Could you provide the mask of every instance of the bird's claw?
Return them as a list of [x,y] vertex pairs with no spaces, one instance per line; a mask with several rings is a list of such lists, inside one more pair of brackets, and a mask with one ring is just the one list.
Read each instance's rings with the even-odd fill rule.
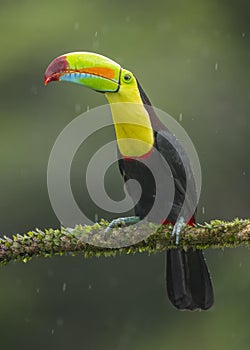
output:
[[180,233],[182,229],[185,225],[185,222],[183,217],[180,217],[175,224],[172,231],[171,236],[173,239],[175,236],[175,244],[178,245],[179,243],[180,237]]
[[138,223],[140,220],[140,218],[136,216],[131,216],[133,217],[125,217],[119,218],[112,220],[108,226],[105,230],[104,233],[104,237],[106,241],[108,235],[113,228],[118,227],[124,227]]

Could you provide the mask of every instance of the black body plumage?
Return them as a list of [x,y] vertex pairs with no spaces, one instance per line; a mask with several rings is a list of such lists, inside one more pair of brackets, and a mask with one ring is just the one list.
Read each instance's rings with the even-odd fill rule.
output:
[[[137,83],[142,101],[149,114],[152,126],[154,130],[155,144],[155,149],[143,162],[139,159],[124,159],[120,156],[119,163],[120,170],[125,182],[132,179],[139,182],[141,187],[141,198],[136,187],[128,181],[127,188],[129,194],[135,202],[135,215],[141,218],[147,217],[150,222],[150,216],[157,222],[164,222],[165,220],[174,224],[178,219],[186,194],[186,185],[188,180],[191,186],[195,186],[192,170],[190,166],[184,168],[184,163],[189,164],[186,153],[175,137],[166,128],[157,117],[152,107],[148,98],[139,83]],[[167,252],[166,282],[169,299],[176,308],[183,310],[209,309],[213,304],[213,289],[208,269],[202,251],[194,250],[172,249]],[[150,213],[152,207],[156,196],[156,190],[162,197],[159,201],[165,205],[157,208],[157,212]],[[167,178],[171,176],[174,182],[174,191],[173,198],[169,198],[168,191],[169,182]],[[160,180],[157,181],[157,189],[155,178],[148,166],[154,169],[154,161],[157,165],[157,174],[160,174]],[[169,167],[167,167],[159,157],[163,156]],[[196,198],[190,198],[191,202]],[[141,199],[137,202],[138,196]]]

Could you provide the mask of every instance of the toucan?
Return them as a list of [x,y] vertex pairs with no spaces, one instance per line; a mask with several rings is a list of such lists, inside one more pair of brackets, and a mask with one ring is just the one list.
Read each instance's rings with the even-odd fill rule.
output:
[[[154,221],[173,225],[173,232],[176,237],[176,248],[167,250],[166,254],[166,285],[168,296],[172,304],[179,310],[208,310],[214,303],[214,294],[210,276],[202,250],[184,249],[178,247],[180,231],[185,224],[193,226],[195,222],[195,210],[190,211],[190,218],[186,213],[183,217],[183,205],[185,201],[188,180],[193,184],[193,174],[185,150],[177,139],[160,120],[135,75],[112,60],[99,54],[88,52],[73,52],[56,57],[47,67],[44,78],[45,85],[53,81],[65,81],[79,84],[105,94],[111,109],[117,144],[119,169],[127,187],[128,192],[134,202],[135,217],[119,218],[112,222],[107,230],[112,229],[115,225],[135,223],[147,217],[149,221]],[[170,195],[169,177],[174,185],[174,192]],[[152,210],[158,193],[160,200],[158,206]],[[136,181],[140,186],[139,200],[137,187],[133,187]],[[192,203],[192,198],[185,203]]]

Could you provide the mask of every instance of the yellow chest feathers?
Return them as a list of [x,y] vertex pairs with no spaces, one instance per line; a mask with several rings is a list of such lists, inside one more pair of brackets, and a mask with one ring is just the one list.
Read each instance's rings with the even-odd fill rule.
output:
[[117,93],[107,93],[106,95],[110,104],[116,135],[119,150],[122,155],[126,157],[139,157],[144,155],[150,151],[154,144],[154,136],[149,116],[137,92],[132,90],[125,94],[121,91]]

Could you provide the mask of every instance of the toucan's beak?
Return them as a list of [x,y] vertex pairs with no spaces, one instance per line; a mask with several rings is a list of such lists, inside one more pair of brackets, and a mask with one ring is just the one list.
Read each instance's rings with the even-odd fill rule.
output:
[[121,68],[120,65],[110,59],[98,54],[86,52],[73,52],[60,56],[53,60],[47,68],[45,73],[44,80],[45,85],[52,81],[67,81],[77,83],[93,89],[100,92],[117,92],[119,89],[119,80]]

